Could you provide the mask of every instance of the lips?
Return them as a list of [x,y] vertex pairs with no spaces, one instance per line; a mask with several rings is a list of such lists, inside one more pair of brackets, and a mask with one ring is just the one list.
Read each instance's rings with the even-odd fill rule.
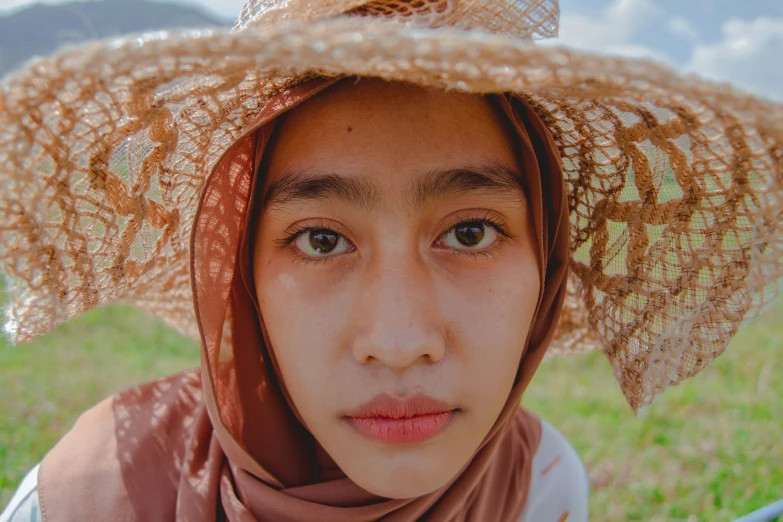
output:
[[384,394],[376,397],[345,417],[348,423],[365,435],[374,440],[389,444],[408,444],[426,441],[434,437],[443,431],[454,417],[457,411],[444,403],[422,394],[403,399],[398,399]]

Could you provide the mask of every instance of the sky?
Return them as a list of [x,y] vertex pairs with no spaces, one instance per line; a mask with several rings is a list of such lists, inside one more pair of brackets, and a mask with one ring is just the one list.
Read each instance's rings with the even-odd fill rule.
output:
[[[664,62],[679,70],[720,81],[727,81],[738,87],[783,102],[783,0],[561,0],[560,38],[546,43],[572,47],[605,53],[648,58]],[[233,20],[239,13],[245,0],[175,0],[181,3],[193,4],[228,20]],[[39,0],[0,0],[0,14],[19,8]],[[68,0],[46,0],[50,2],[62,2]]]

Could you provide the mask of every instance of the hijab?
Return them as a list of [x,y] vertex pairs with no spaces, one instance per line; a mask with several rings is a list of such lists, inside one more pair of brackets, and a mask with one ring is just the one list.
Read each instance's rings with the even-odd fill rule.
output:
[[513,386],[501,414],[477,450],[458,475],[437,491],[414,499],[386,499],[367,492],[350,480],[308,432],[285,387],[257,303],[252,268],[254,225],[258,218],[263,154],[280,115],[339,80],[315,79],[284,91],[270,102],[220,159],[208,180],[195,219],[190,251],[193,298],[201,336],[201,367],[126,390],[88,410],[44,459],[39,472],[39,496],[43,521],[81,520],[152,521],[287,521],[294,522],[447,521],[490,520],[514,522],[522,516],[527,499],[533,458],[541,436],[540,421],[518,405],[550,342],[565,297],[568,260],[568,207],[558,150],[545,125],[522,96],[491,95],[515,132],[535,231],[541,283],[537,308]]

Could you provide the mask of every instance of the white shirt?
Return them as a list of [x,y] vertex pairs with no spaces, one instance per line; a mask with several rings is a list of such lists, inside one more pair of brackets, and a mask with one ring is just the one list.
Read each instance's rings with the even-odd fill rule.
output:
[[540,443],[533,460],[531,483],[526,507],[520,522],[588,522],[589,518],[588,506],[589,486],[587,474],[582,462],[575,450],[560,432],[550,424],[542,419],[542,435]]

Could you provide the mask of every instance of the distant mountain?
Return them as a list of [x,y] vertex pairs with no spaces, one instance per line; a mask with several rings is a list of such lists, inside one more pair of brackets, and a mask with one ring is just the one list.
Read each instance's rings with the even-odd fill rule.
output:
[[0,78],[32,57],[47,54],[64,45],[123,34],[170,28],[191,28],[227,26],[229,22],[215,18],[200,10],[182,5],[136,0],[101,0],[54,5],[35,5],[0,18]]

